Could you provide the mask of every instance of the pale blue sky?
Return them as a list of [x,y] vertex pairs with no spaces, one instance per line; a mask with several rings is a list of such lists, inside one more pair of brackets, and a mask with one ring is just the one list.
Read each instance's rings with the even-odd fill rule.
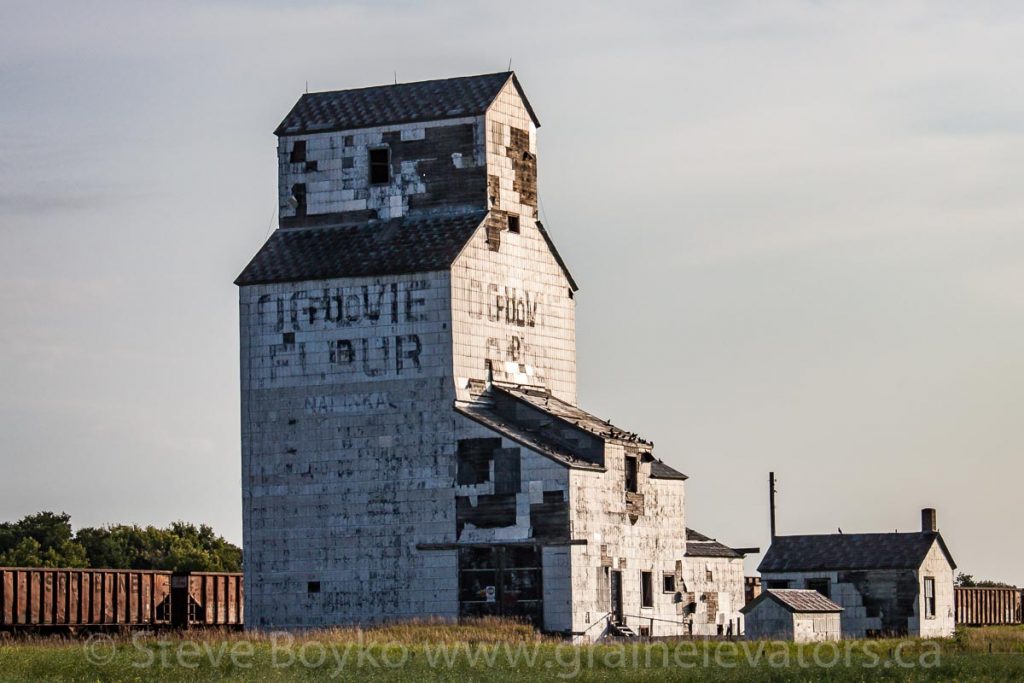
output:
[[232,540],[240,541],[236,275],[266,237],[276,202],[274,128],[304,89],[334,89],[504,70],[511,59],[540,118],[540,191],[547,225],[582,288],[577,300],[581,405],[654,440],[658,456],[690,475],[688,524],[729,544],[767,546],[766,474],[779,475],[781,532],[916,530],[921,506],[931,505],[963,571],[1024,583],[1024,547],[1016,542],[1024,467],[1024,197],[1020,189],[1024,159],[1024,12],[1017,3],[645,2],[528,3],[5,2],[0,5],[0,431],[3,435],[0,520],[44,509],[67,510],[76,523],[206,521]]

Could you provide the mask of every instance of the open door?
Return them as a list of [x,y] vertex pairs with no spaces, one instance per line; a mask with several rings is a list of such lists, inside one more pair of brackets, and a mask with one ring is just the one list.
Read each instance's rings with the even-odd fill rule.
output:
[[621,571],[613,570],[610,575],[610,590],[612,619],[615,624],[623,624],[622,576]]

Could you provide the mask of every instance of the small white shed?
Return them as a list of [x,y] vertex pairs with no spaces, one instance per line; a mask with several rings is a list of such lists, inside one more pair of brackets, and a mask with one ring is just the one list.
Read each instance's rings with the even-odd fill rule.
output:
[[741,610],[745,617],[747,639],[790,640],[798,643],[828,641],[838,641],[841,637],[840,615],[843,608],[815,590],[801,589],[765,589],[759,597]]

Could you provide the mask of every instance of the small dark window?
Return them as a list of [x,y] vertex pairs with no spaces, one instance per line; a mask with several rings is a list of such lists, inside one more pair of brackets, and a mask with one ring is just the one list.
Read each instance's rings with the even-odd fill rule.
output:
[[638,489],[638,463],[637,458],[629,456],[625,456],[625,490],[628,492],[636,493]]
[[653,607],[653,587],[652,572],[641,572],[641,607]]
[[520,217],[516,215],[510,214],[507,217],[507,223],[509,232],[518,234],[520,231]]
[[369,149],[370,184],[386,184],[390,182],[390,157],[388,148]]
[[306,162],[306,141],[300,140],[294,143],[291,151],[290,160],[291,163],[302,163]]
[[307,593],[319,593],[321,590],[321,585],[319,581],[311,581],[307,583]]
[[663,591],[669,593],[674,593],[676,589],[675,582],[675,575],[667,573],[663,575]]
[[935,579],[932,577],[925,577],[923,582],[924,586],[924,617],[930,619],[936,617],[936,612]]
[[287,332],[283,334],[283,344],[290,345],[295,343],[295,336],[294,332]]
[[705,580],[708,582],[713,582],[714,580],[714,576],[713,572],[710,568],[706,568],[705,573]]
[[815,590],[825,597],[830,599],[830,580],[827,578],[820,578],[816,579],[806,579],[806,588],[810,590]]
[[765,587],[768,589],[789,589],[791,584],[790,580],[768,580]]

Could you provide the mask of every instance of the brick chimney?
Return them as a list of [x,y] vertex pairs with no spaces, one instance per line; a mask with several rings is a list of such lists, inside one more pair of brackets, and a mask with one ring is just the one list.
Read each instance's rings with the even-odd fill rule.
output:
[[936,509],[932,508],[925,508],[921,510],[922,532],[937,532],[937,516]]

